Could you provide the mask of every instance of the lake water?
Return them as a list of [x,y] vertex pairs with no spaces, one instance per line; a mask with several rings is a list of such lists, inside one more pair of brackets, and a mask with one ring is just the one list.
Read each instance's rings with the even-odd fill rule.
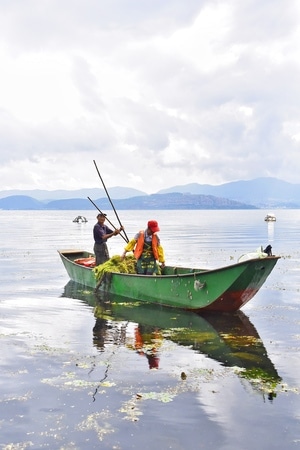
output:
[[[128,303],[111,303],[95,298],[92,292],[70,282],[56,249],[77,248],[93,251],[92,233],[96,211],[0,211],[1,224],[0,277],[1,282],[0,315],[1,368],[0,377],[0,448],[5,450],[22,449],[154,449],[192,450],[197,449],[300,449],[300,309],[299,305],[300,275],[299,231],[300,225],[300,210],[276,210],[277,223],[265,223],[264,217],[268,211],[120,211],[119,215],[130,238],[151,219],[158,220],[161,229],[160,236],[169,264],[212,268],[233,263],[244,253],[251,252],[270,243],[274,253],[282,257],[258,294],[236,315],[220,315],[204,318],[191,313]],[[125,242],[118,236],[109,240],[110,255],[121,254]],[[76,215],[84,215],[89,221],[83,224],[72,223]],[[107,217],[117,226],[113,213]]]

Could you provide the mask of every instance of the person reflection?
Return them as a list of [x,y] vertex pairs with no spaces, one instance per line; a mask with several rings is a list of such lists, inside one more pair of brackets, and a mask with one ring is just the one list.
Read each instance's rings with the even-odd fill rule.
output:
[[134,347],[137,353],[141,356],[145,356],[148,361],[149,369],[158,369],[160,360],[158,350],[162,343],[163,338],[159,330],[155,329],[149,333],[143,326],[139,325],[134,329],[134,339],[135,337]]
[[119,322],[114,322],[110,320],[105,319],[101,317],[96,317],[96,321],[93,330],[93,343],[102,353],[105,349],[105,346],[109,344],[118,345],[116,346],[124,345],[126,341],[126,329],[127,323]]
[[102,318],[97,318],[95,324],[93,328],[93,343],[100,351],[104,351],[105,342],[106,342],[107,325],[107,320],[106,320]]

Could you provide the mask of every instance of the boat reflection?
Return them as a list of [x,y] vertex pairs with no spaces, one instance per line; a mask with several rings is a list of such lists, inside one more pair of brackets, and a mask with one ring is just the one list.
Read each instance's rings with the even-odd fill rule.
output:
[[[175,311],[168,308],[160,307],[142,302],[128,302],[121,298],[95,295],[93,291],[74,282],[70,281],[65,287],[63,296],[80,299],[94,307],[95,323],[93,330],[93,343],[100,351],[104,351],[106,345],[111,344],[123,345],[131,348],[147,358],[150,370],[159,366],[161,344],[165,340],[169,340],[180,346],[185,346],[214,360],[226,367],[233,367],[241,379],[247,379],[254,388],[268,394],[270,401],[276,396],[275,389],[281,379],[267,354],[266,349],[257,331],[246,315],[240,311],[234,314],[212,314],[200,315],[186,311]],[[126,331],[128,323],[134,324],[134,337],[128,337]],[[182,377],[186,376],[182,372]]]

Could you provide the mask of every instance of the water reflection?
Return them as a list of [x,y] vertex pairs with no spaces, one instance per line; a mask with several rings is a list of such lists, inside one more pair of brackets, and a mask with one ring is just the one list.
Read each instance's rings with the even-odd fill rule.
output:
[[[268,394],[269,401],[276,396],[275,389],[281,379],[268,355],[265,347],[257,331],[246,315],[240,311],[234,314],[207,314],[202,316],[191,312],[175,310],[141,302],[129,302],[115,296],[96,297],[94,292],[71,281],[65,287],[63,296],[80,299],[94,307],[95,323],[93,330],[93,343],[102,353],[108,344],[123,345],[135,351],[147,360],[150,369],[159,369],[160,357],[160,348],[165,339],[205,355],[226,367],[232,367],[240,378],[248,381],[256,389]],[[129,322],[133,327],[133,335],[129,337],[126,331]],[[186,375],[182,372],[182,379]]]
[[[111,344],[124,345],[126,344],[126,326],[123,322],[115,321],[108,318],[104,313],[104,317],[95,315],[96,319],[95,325],[93,329],[93,342],[96,347],[101,351],[105,351],[105,345]],[[95,305],[95,313],[98,307]]]
[[267,222],[268,232],[268,242],[272,243],[274,240],[274,227],[275,223],[273,222]]

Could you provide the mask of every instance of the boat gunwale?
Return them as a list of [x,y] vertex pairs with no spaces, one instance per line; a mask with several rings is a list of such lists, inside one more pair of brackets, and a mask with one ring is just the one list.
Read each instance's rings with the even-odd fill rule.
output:
[[[178,277],[182,277],[186,278],[191,277],[197,275],[203,275],[208,273],[217,272],[225,270],[239,266],[246,266],[250,263],[252,264],[256,262],[262,262],[266,260],[277,260],[282,257],[275,255],[271,255],[263,258],[254,258],[228,265],[212,269],[190,269],[195,271],[188,273],[183,273],[165,274],[167,275],[159,274],[155,275],[155,279],[161,279]],[[85,253],[85,251],[79,250],[58,250],[58,253],[66,259],[70,263],[85,270],[91,271],[95,268],[85,266],[77,263],[71,259],[66,256],[65,253]],[[143,278],[144,277],[148,279],[150,275],[115,272],[106,272],[114,275],[118,275]],[[176,269],[188,269],[190,268],[178,266],[166,266]]]

